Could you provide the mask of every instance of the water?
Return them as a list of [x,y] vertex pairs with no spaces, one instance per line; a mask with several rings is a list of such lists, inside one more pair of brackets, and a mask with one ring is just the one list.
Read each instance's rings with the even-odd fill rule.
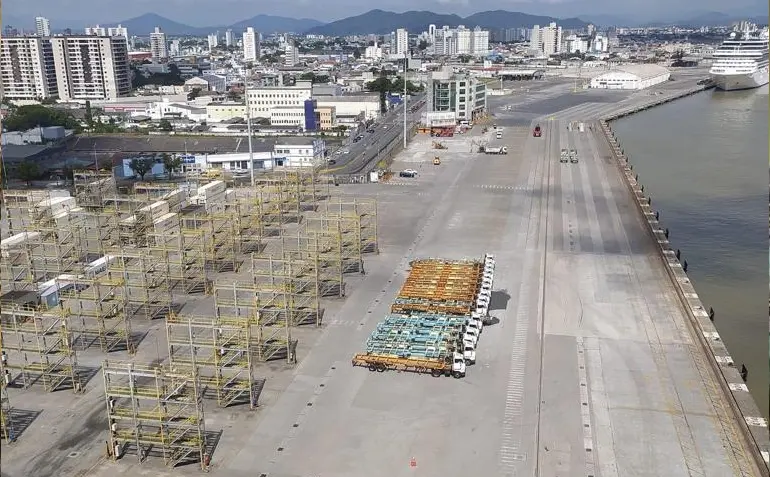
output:
[[737,366],[744,362],[749,370],[748,385],[763,414],[768,417],[768,198],[768,86],[756,90],[728,92],[710,91],[684,98],[615,122],[613,128],[652,200],[653,209],[660,211],[662,225],[669,228],[672,245],[682,250],[682,258],[688,262],[688,274],[706,307],[713,307],[716,315],[715,324]]

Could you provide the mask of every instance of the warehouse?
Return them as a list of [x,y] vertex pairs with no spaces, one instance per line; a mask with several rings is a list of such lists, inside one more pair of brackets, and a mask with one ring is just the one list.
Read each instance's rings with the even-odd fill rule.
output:
[[670,76],[670,71],[662,66],[651,64],[645,64],[643,65],[625,65],[619,66],[607,72],[593,78],[590,83],[590,88],[605,89],[639,90],[644,89],[669,80]]

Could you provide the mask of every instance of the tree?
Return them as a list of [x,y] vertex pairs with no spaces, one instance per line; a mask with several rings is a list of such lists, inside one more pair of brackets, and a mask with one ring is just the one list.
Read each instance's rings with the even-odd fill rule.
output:
[[90,101],[87,100],[85,106],[85,119],[87,124],[89,128],[93,128],[93,112],[92,110]]
[[424,40],[421,40],[418,46],[419,51],[423,51],[427,49],[429,45],[428,41]]
[[18,178],[25,182],[27,186],[30,186],[31,181],[38,179],[41,175],[41,171],[37,163],[26,161],[21,163],[20,163],[16,169],[16,174]]
[[167,153],[162,153],[161,155],[164,168],[165,172],[171,177],[172,173],[179,168],[182,164],[182,159],[175,155],[171,155]]
[[158,126],[160,130],[168,132],[173,130],[174,129],[172,124],[171,124],[169,120],[165,119],[161,119],[159,122],[159,126]]
[[356,48],[353,52],[353,55],[356,60],[360,59],[362,55],[360,49]]
[[135,174],[140,176],[143,181],[146,174],[151,171],[155,163],[154,159],[148,158],[135,158],[130,161],[129,167]]
[[78,133],[82,129],[79,122],[69,113],[61,110],[40,105],[27,105],[16,108],[4,122],[4,126],[10,131],[24,131],[35,127],[62,126],[68,129],[73,129]]

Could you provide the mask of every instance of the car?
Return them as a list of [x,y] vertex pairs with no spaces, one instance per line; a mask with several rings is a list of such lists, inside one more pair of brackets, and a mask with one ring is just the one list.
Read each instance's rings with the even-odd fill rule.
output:
[[406,169],[402,171],[399,174],[400,177],[416,177],[417,173],[417,171],[412,169]]
[[570,150],[569,157],[571,163],[577,163],[578,161],[578,155],[576,150],[575,149],[571,149],[573,150]]
[[561,149],[560,160],[561,163],[567,163],[569,159],[569,153],[567,149]]
[[332,165],[336,164],[336,160],[334,159],[328,159],[327,163],[330,165]]
[[341,154],[345,155],[350,153],[351,152],[347,149],[345,149],[341,151]]

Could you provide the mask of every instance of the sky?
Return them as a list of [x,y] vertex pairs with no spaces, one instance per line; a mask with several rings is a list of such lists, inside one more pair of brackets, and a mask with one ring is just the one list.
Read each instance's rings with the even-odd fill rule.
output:
[[79,27],[99,23],[114,23],[151,12],[185,24],[201,27],[234,23],[262,13],[297,18],[312,18],[326,22],[363,13],[373,8],[399,12],[417,9],[443,13],[454,13],[464,16],[480,11],[500,9],[561,17],[595,14],[624,16],[632,18],[643,18],[648,21],[683,18],[667,18],[672,15],[696,15],[710,11],[742,15],[767,13],[767,0],[680,0],[675,2],[665,0],[421,0],[418,8],[413,0],[383,0],[373,3],[355,0],[103,0],[3,0],[2,5],[3,23],[21,27],[31,27],[35,16],[45,16],[51,20],[53,28]]

